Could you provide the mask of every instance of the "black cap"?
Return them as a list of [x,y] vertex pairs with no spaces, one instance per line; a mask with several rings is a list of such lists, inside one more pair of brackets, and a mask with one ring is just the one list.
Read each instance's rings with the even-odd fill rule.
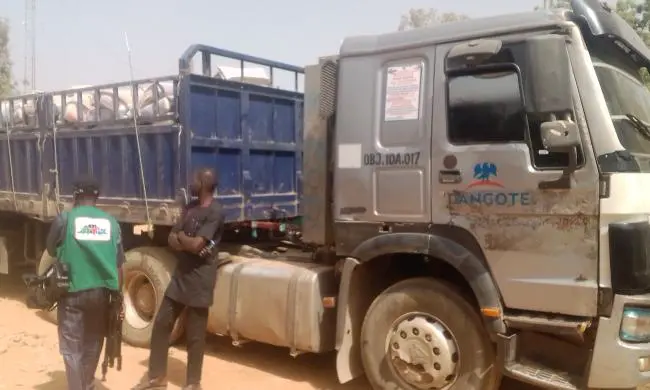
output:
[[90,196],[99,197],[99,184],[94,178],[87,176],[83,176],[76,179],[73,183],[73,192],[74,196]]

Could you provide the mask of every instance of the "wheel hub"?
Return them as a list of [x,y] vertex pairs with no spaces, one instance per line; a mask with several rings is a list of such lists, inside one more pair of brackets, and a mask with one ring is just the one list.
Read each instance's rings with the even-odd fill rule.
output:
[[157,294],[153,284],[146,274],[140,271],[131,271],[126,274],[124,282],[125,286],[124,295],[125,303],[125,322],[131,327],[138,329],[143,329],[149,326],[154,317],[157,306]]
[[427,314],[411,314],[395,321],[387,340],[392,369],[409,385],[421,390],[443,389],[456,381],[459,359],[458,347],[451,333],[442,322]]
[[155,292],[151,284],[144,282],[138,289],[135,295],[135,303],[137,310],[146,316],[153,317],[155,310]]

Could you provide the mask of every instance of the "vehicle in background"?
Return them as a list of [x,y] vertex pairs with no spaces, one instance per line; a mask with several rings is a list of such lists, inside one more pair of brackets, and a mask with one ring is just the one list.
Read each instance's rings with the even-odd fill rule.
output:
[[[34,262],[40,253],[48,220],[70,204],[70,179],[87,170],[103,181],[103,206],[122,222],[127,247],[125,340],[137,346],[148,345],[152,319],[177,260],[164,241],[186,198],[190,169],[210,164],[221,172],[219,196],[227,213],[228,228],[221,255],[232,260],[220,268],[208,331],[231,337],[236,346],[252,340],[288,348],[291,354],[336,352],[339,381],[346,382],[365,373],[374,389],[498,389],[502,374],[548,389],[630,389],[650,382],[650,207],[645,199],[650,187],[650,93],[643,85],[638,69],[650,66],[650,50],[621,18],[597,0],[572,0],[570,10],[533,12],[452,23],[423,29],[345,39],[339,53],[305,69],[305,94],[213,76],[209,53],[226,54],[258,65],[291,70],[297,80],[303,69],[202,46],[193,47],[181,59],[179,76],[139,82],[153,85],[150,100],[155,120],[140,118],[142,103],[120,111],[115,86],[92,87],[96,104],[102,89],[113,89],[112,114],[105,120],[69,124],[56,120],[53,97],[70,95],[70,91],[36,96],[36,126],[19,127],[12,121],[0,138],[0,206],[3,210],[0,259],[4,272],[17,266],[15,252]],[[168,112],[160,108],[162,82],[171,82],[173,109]],[[204,52],[201,75],[187,72],[194,52]],[[182,318],[175,328],[174,340],[182,334]]]

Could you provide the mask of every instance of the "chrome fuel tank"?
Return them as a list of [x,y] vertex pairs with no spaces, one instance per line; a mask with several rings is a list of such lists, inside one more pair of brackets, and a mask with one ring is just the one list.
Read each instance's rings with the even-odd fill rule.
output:
[[325,352],[335,349],[336,309],[323,306],[323,297],[335,297],[337,293],[337,283],[333,267],[310,263],[283,260],[230,256],[231,262],[220,267],[208,327],[208,332],[229,336],[236,340],[251,340],[289,348],[294,352]]

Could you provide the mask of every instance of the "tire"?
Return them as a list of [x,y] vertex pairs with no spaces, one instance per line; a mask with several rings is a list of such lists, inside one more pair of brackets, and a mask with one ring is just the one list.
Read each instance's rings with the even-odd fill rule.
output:
[[[154,320],[174,271],[176,263],[176,258],[174,254],[165,248],[155,247],[139,247],[125,252],[126,261],[123,267],[124,279],[125,317],[123,323],[123,340],[131,345],[144,348],[149,347],[150,343]],[[153,289],[154,301],[148,304],[155,303],[155,308],[151,307],[145,316],[136,306],[134,301],[143,284],[148,282],[147,289]],[[177,342],[184,333],[184,327],[185,311],[174,325],[170,339],[171,344]]]
[[[361,356],[366,375],[373,389],[382,390],[417,389],[398,375],[390,356],[390,349],[399,354],[399,346],[403,354],[410,358],[422,359],[417,364],[428,361],[424,366],[432,367],[435,362],[445,356],[451,357],[440,361],[443,372],[451,367],[457,368],[451,378],[456,379],[437,386],[446,390],[498,390],[501,377],[495,367],[495,353],[478,312],[463,297],[455,287],[442,281],[428,278],[415,278],[399,282],[382,292],[370,306],[363,323],[361,335]],[[434,355],[433,350],[441,351],[436,345],[447,346],[450,341],[449,335],[440,330],[445,328],[453,336],[456,354],[443,352],[440,358]],[[426,332],[427,341],[422,335],[420,329]],[[401,317],[400,325],[392,324]],[[388,336],[395,335],[389,342]],[[426,320],[426,315],[433,316]],[[427,337],[433,334],[433,338]]]
[[[42,275],[54,262],[55,258],[49,255],[46,249],[42,255],[38,265],[37,272],[38,275]],[[45,310],[41,311],[41,317],[47,321],[56,325],[58,323],[57,316],[57,309],[49,311]]]

